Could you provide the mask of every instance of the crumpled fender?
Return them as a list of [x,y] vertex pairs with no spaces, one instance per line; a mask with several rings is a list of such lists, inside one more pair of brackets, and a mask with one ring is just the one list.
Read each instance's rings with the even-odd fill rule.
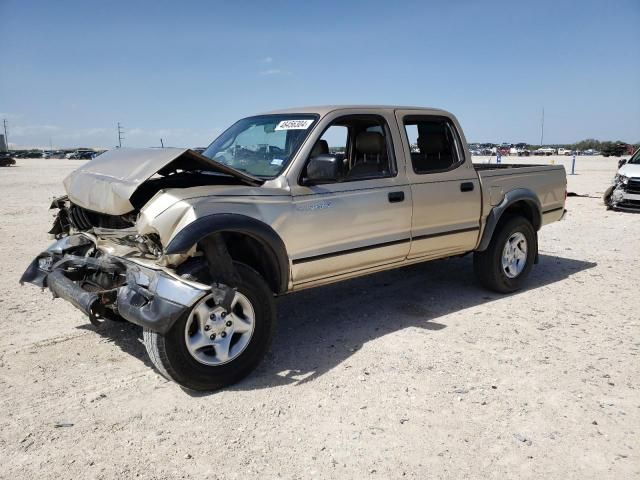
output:
[[165,254],[169,255],[182,253],[187,251],[207,236],[219,232],[233,232],[245,234],[257,240],[265,247],[264,252],[271,263],[278,267],[278,293],[283,293],[287,291],[289,279],[289,259],[284,242],[276,232],[268,225],[254,218],[238,214],[221,213],[203,216],[190,223],[173,237],[166,247]]

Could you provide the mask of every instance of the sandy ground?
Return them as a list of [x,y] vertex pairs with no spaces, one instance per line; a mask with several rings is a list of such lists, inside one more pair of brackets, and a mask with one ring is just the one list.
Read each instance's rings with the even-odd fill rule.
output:
[[[81,162],[58,160],[18,160],[18,166],[0,170],[0,259],[0,478],[230,478],[462,478],[627,479],[640,477],[640,315],[638,307],[640,276],[640,215],[606,211],[600,197],[616,170],[616,159],[578,158],[578,175],[569,177],[569,190],[584,196],[569,198],[567,218],[540,231],[541,258],[525,291],[507,297],[488,292],[474,284],[470,257],[433,262],[288,296],[279,300],[279,325],[272,351],[258,370],[239,385],[214,394],[194,395],[163,379],[151,368],[140,340],[141,330],[129,324],[111,324],[97,333],[84,316],[68,304],[34,288],[18,286],[18,278],[31,259],[49,244],[46,233],[53,215],[47,210],[49,198],[62,192],[61,179]],[[570,158],[531,158],[535,162],[570,162]]]

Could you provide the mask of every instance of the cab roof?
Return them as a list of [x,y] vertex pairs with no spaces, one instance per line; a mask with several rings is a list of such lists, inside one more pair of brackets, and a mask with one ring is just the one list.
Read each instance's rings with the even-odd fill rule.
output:
[[450,115],[450,113],[440,109],[427,107],[392,105],[377,105],[356,104],[352,105],[331,105],[309,106],[303,106],[299,107],[282,109],[265,112],[262,114],[280,114],[307,113],[318,114],[322,116],[334,111],[345,110],[374,110],[378,111],[383,110],[390,112],[397,110],[419,110],[431,113],[444,113]]

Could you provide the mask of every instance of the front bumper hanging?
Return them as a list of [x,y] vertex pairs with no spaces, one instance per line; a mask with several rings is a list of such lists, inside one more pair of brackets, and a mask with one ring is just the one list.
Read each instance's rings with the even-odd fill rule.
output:
[[200,287],[160,270],[149,268],[129,260],[104,254],[96,256],[93,241],[85,235],[79,234],[61,238],[35,258],[23,274],[20,283],[30,283],[50,290],[55,298],[63,298],[85,313],[95,325],[107,318],[121,317],[135,324],[163,334],[169,331],[175,321],[188,311],[200,299],[212,290],[207,286]]

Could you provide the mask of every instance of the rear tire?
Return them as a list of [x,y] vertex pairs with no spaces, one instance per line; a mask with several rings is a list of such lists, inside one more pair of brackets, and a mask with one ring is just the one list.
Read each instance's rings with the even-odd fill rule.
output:
[[502,293],[510,293],[521,289],[533,266],[537,252],[537,235],[532,225],[526,218],[518,216],[506,219],[500,224],[494,234],[488,247],[485,251],[474,253],[474,272],[480,283],[487,288]]
[[[197,328],[197,322],[193,322],[193,313],[198,306],[204,306],[201,302],[196,303],[193,308],[175,323],[169,332],[163,335],[145,328],[143,332],[143,340],[151,361],[162,375],[188,389],[200,391],[212,391],[236,383],[251,372],[261,361],[268,349],[274,331],[276,318],[274,297],[266,282],[256,271],[244,264],[234,263],[240,281],[236,288],[243,304],[250,310],[252,315],[250,339],[234,357],[231,346],[228,350],[228,361],[219,362],[217,347],[204,347],[204,354],[195,355],[193,345],[188,345],[190,328]],[[207,329],[207,333],[218,331],[214,328]],[[232,318],[232,312],[228,312],[226,319]],[[207,348],[211,349],[212,355],[207,356]],[[218,340],[224,336],[218,332]]]

